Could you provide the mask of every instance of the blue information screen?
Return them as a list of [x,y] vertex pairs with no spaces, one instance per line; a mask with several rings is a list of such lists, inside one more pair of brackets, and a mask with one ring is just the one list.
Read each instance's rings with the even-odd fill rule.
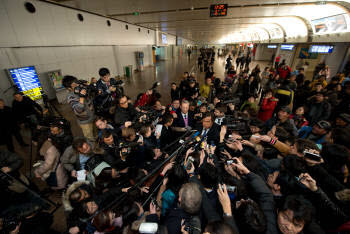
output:
[[288,44],[283,44],[282,46],[281,44],[281,48],[280,46],[281,50],[288,50],[292,51],[294,47],[294,45]]
[[8,69],[10,75],[14,82],[18,87],[21,92],[25,95],[29,97],[33,100],[41,99],[42,97],[42,88],[40,83],[39,78],[34,66],[27,66],[29,67],[24,67],[18,68]]
[[332,53],[333,49],[333,46],[327,45],[312,45],[310,48],[309,52],[314,53]]

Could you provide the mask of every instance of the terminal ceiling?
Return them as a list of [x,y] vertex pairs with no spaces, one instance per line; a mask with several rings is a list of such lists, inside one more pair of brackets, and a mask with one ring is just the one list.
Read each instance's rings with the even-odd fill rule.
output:
[[[62,0],[54,0],[54,2],[83,10],[89,11],[138,25],[165,32],[202,43],[219,43],[254,42],[305,42],[310,41],[312,37],[327,34],[347,34],[350,30],[350,19],[349,17],[350,1],[318,1],[310,0],[306,1],[296,0],[228,0],[224,1],[202,0],[85,0],[76,0],[72,1]],[[328,19],[323,21],[344,19],[346,25],[337,31],[327,32],[316,32],[314,26],[315,22],[319,22],[318,19]],[[209,18],[209,8],[211,4],[217,4],[222,3],[228,4],[228,13],[226,17]]]

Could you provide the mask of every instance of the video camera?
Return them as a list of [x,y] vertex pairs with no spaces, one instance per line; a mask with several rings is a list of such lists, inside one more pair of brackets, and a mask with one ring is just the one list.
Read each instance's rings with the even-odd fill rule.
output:
[[[133,148],[141,144],[138,142],[129,142],[123,141],[121,142],[120,142],[118,147],[118,151],[121,151],[122,156],[126,156],[131,153],[132,148]],[[127,149],[127,151],[122,151],[122,149]]]
[[250,132],[249,127],[249,118],[248,118],[242,114],[244,113],[237,112],[232,116],[229,115],[225,116],[227,123],[227,127],[228,131],[234,132],[238,132],[241,136],[248,135],[249,135]]
[[226,104],[228,104],[232,103],[233,105],[238,106],[240,103],[240,98],[238,97],[234,97],[236,98],[228,99],[226,98],[221,101],[221,103]]
[[[89,95],[89,86],[87,81],[85,80],[78,80],[74,82],[79,85],[74,88],[74,93],[78,95],[80,96],[78,97],[88,97]],[[83,92],[85,89],[85,94],[82,94],[82,90]]]

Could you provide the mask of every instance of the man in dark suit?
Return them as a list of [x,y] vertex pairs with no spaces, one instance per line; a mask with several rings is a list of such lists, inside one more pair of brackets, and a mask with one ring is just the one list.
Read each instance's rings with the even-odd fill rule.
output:
[[174,119],[173,128],[173,130],[176,132],[186,132],[187,130],[191,130],[193,126],[193,118],[194,116],[192,112],[190,111],[189,110],[189,103],[187,100],[183,100],[181,104],[180,109],[178,109],[176,113],[178,118]]
[[209,113],[205,113],[203,116],[202,121],[202,126],[197,130],[199,131],[202,138],[207,138],[207,141],[210,145],[212,141],[216,146],[219,142],[220,136],[220,132],[221,128],[219,125],[214,122],[214,118],[213,114]]

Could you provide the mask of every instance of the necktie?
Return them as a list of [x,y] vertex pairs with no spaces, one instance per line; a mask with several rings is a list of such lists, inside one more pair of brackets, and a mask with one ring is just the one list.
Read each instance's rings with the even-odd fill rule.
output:
[[207,133],[208,133],[209,129],[203,129],[203,133],[202,136],[203,138],[206,137]]
[[186,115],[185,113],[184,118],[185,127],[188,127],[188,122],[187,113]]

